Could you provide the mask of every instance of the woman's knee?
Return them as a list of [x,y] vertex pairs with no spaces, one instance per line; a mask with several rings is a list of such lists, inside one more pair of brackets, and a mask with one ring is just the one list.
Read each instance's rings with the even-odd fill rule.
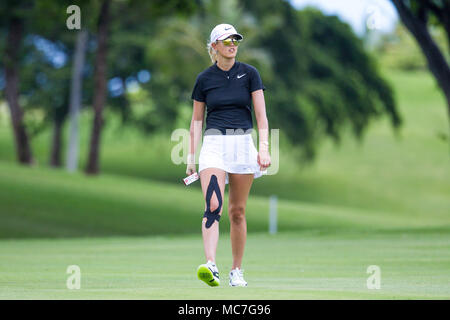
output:
[[[210,199],[208,203],[205,204],[205,210],[207,210],[209,204],[209,211],[211,212],[215,212],[217,209],[219,214],[222,212],[222,203],[217,200],[219,199]],[[219,209],[221,210],[218,210]]]
[[[209,179],[208,183],[203,185],[205,198],[205,211],[208,211],[212,213],[220,213],[222,210],[223,201],[222,196],[222,192],[224,181],[224,177],[217,174],[212,173]],[[218,179],[218,175],[220,176]]]
[[245,206],[241,205],[230,205],[229,208],[229,215],[231,222],[235,224],[239,224],[245,221]]
[[205,207],[205,212],[203,216],[205,222],[205,226],[207,229],[211,227],[214,223],[215,221],[219,222],[221,217],[222,209],[222,205],[220,201],[210,199],[210,201],[206,203]]

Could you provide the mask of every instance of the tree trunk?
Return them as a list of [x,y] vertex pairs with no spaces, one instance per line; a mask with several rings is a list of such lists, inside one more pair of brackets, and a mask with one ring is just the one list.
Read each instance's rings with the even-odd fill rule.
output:
[[97,174],[99,171],[99,152],[101,133],[103,122],[103,118],[102,114],[106,99],[107,90],[106,86],[107,68],[107,45],[109,21],[109,14],[110,0],[104,0],[101,7],[98,24],[98,45],[95,66],[94,84],[95,88],[93,105],[94,111],[94,118],[90,142],[90,147],[87,165],[85,170],[87,174]]
[[403,23],[416,39],[426,58],[430,70],[436,79],[444,94],[447,101],[447,108],[449,124],[450,126],[450,69],[444,57],[439,48],[434,41],[428,31],[426,23],[413,15],[409,8],[404,4],[403,0],[392,0],[392,1],[398,12]]
[[16,148],[17,157],[19,162],[25,164],[33,164],[33,159],[31,149],[23,120],[23,113],[19,103],[19,51],[23,36],[23,21],[19,18],[15,17],[10,20],[9,29],[5,51],[4,63],[5,73],[5,96],[10,110]]
[[79,112],[81,108],[82,94],[82,74],[84,65],[86,48],[88,37],[88,31],[84,29],[78,32],[77,37],[74,56],[74,62],[72,70],[71,88],[70,97],[69,113],[70,117],[70,123],[69,140],[67,152],[66,168],[70,172],[74,172],[78,167],[79,136],[79,126],[78,122]]
[[53,125],[52,145],[50,159],[50,166],[55,167],[61,167],[62,162],[61,159],[61,155],[62,131],[64,120],[64,118],[59,117],[55,117]]

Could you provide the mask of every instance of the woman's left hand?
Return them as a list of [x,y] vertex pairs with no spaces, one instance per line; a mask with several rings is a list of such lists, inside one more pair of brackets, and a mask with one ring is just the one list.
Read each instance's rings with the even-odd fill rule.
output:
[[260,170],[263,171],[265,171],[271,164],[271,160],[269,152],[266,150],[260,150],[258,153],[257,161],[260,166]]

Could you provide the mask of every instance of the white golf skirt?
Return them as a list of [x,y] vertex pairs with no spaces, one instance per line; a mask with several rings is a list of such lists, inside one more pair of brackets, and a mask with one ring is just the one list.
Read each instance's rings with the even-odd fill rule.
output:
[[257,158],[258,152],[254,145],[251,133],[246,134],[218,135],[204,135],[199,157],[199,172],[207,168],[218,168],[224,170],[226,173],[226,179],[225,183],[228,184],[228,173],[246,174],[253,173],[255,178],[260,178],[263,174],[257,162]]

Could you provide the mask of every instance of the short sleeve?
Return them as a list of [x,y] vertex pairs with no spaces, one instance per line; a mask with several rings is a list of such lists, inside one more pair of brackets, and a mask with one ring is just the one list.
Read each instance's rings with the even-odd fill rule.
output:
[[265,86],[263,85],[262,80],[258,71],[256,68],[251,68],[250,77],[250,92],[253,92],[260,89],[265,90]]
[[205,102],[205,95],[202,88],[201,78],[199,77],[197,77],[195,84],[193,89],[191,98],[198,101],[203,102]]

